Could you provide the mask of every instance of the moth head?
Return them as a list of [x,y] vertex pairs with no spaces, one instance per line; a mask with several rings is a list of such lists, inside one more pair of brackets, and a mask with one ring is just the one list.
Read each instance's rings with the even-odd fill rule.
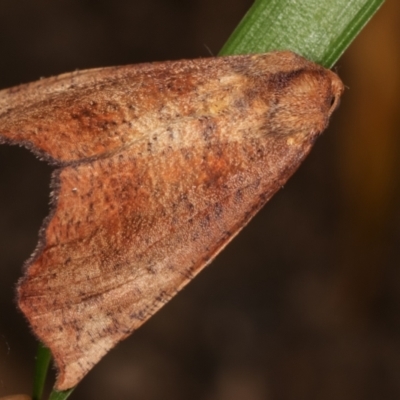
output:
[[307,138],[314,140],[327,126],[331,115],[338,105],[344,87],[341,81],[336,74],[331,71],[315,65],[314,68],[304,68],[287,72],[277,73],[272,76],[269,81],[270,90],[274,94],[270,101],[270,110],[269,115],[272,131],[284,136],[290,136],[298,139],[302,141]]

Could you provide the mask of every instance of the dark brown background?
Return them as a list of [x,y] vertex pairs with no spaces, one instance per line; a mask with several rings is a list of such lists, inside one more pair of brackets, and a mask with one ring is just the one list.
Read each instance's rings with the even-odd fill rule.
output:
[[[399,211],[400,189],[399,93],[400,81],[400,2],[388,0],[385,5],[338,63],[337,70],[349,88],[330,126],[298,173],[212,265],[143,327],[104,358],[78,387],[72,399],[205,400],[400,399],[400,215]],[[151,61],[206,56],[217,53],[252,1],[248,0],[61,0],[57,1],[1,0],[0,7],[0,83],[1,88],[76,69]],[[50,168],[22,148],[0,146],[0,395],[30,391],[36,344],[23,318],[14,305],[14,289],[23,262],[34,249],[41,221],[48,211]]]

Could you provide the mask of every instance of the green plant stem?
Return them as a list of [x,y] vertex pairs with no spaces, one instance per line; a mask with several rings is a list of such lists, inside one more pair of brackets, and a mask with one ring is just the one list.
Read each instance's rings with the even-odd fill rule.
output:
[[291,50],[305,57],[330,69],[385,0],[258,0],[253,5],[221,50],[220,55],[258,53],[262,53],[274,50]]
[[[32,400],[42,400],[43,392],[46,379],[50,362],[52,357],[49,349],[39,342],[38,347],[36,358],[34,377],[34,382],[33,389]],[[58,391],[53,389],[50,395],[49,400],[66,400],[75,388],[72,388],[66,391]]]
[[49,400],[65,400],[68,398],[75,388],[72,388],[65,391],[58,391],[54,389],[53,390],[50,395]]
[[34,381],[32,399],[35,400],[41,400],[48,370],[49,365],[51,358],[51,354],[50,350],[41,343],[39,343],[36,358],[34,377]]

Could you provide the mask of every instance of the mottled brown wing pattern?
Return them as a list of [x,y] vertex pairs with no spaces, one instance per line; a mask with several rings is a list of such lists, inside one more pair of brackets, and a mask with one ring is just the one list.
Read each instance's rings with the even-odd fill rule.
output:
[[24,144],[60,166],[53,176],[54,208],[43,229],[41,242],[30,262],[18,289],[20,306],[38,337],[52,350],[59,372],[56,387],[61,390],[75,386],[109,349],[136,329],[183,287],[228,243],[259,209],[287,180],[308,153],[316,137],[325,127],[342,91],[342,84],[334,74],[290,52],[173,62],[96,70],[71,74],[0,92],[0,141]]

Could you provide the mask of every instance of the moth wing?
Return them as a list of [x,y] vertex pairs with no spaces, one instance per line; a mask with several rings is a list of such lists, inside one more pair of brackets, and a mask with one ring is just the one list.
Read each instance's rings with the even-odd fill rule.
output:
[[[136,152],[126,151],[94,162],[63,168],[57,175],[57,199],[54,211],[43,232],[42,247],[33,260],[19,286],[19,306],[28,318],[35,333],[51,350],[59,370],[57,388],[61,390],[75,386],[90,369],[118,342],[133,332],[184,286],[230,241],[279,186],[279,182],[266,192],[256,174],[251,177],[228,163],[218,163],[218,171],[210,169],[218,159],[211,155],[208,163],[209,175],[200,182],[201,167],[187,160],[185,151],[178,151],[163,158],[147,156],[139,159]],[[199,159],[201,150],[192,147],[193,159]],[[227,149],[235,159],[237,149]]]
[[[186,103],[200,92],[206,91],[218,82],[220,77],[229,69],[223,59],[216,58],[210,59],[188,60],[105,68],[73,72],[0,91],[0,143],[6,142],[24,145],[39,155],[55,164],[62,164],[87,160],[107,156],[138,140],[146,140],[149,134],[154,131],[156,123],[160,128],[170,123],[170,118],[178,114],[182,117],[189,114],[193,109],[184,110],[180,105]],[[153,118],[158,113],[164,118]]]

